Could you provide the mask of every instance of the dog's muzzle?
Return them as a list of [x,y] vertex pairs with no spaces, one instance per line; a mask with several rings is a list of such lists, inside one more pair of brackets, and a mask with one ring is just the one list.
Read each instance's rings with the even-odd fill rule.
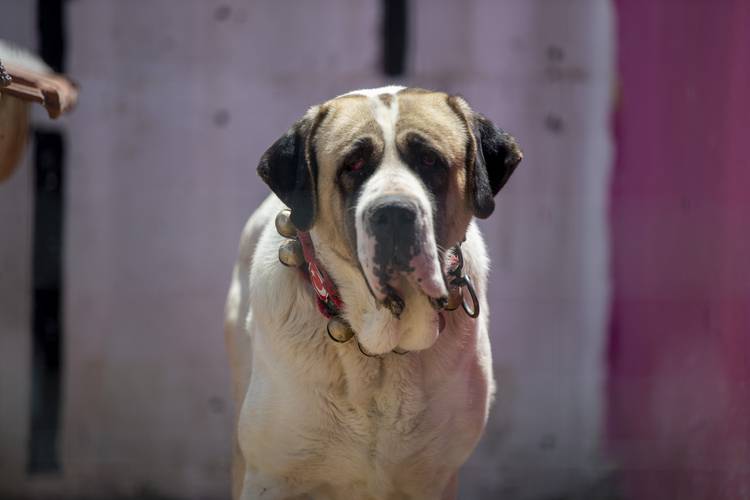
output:
[[406,195],[397,195],[387,194],[371,200],[361,213],[360,227],[358,229],[358,254],[362,268],[375,298],[388,307],[398,316],[403,303],[401,299],[405,286],[411,286],[433,299],[440,299],[448,295],[440,266],[429,207],[423,207],[419,200]]
[[417,237],[416,230],[417,208],[411,203],[395,199],[386,199],[369,209],[366,215],[370,233],[375,240],[375,253],[373,257],[374,262],[381,270],[391,272],[409,272],[412,258],[421,250]]

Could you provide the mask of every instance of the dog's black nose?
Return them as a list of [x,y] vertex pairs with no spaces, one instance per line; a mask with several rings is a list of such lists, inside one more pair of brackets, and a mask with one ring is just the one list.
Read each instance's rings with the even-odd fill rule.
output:
[[371,224],[376,230],[395,231],[397,232],[413,228],[416,217],[416,213],[410,206],[393,204],[379,207],[374,210],[371,217]]
[[376,260],[383,264],[390,264],[399,267],[407,266],[412,257],[417,252],[416,237],[416,226],[417,212],[415,207],[409,203],[391,202],[376,206],[370,212],[369,221],[372,234],[376,241]]

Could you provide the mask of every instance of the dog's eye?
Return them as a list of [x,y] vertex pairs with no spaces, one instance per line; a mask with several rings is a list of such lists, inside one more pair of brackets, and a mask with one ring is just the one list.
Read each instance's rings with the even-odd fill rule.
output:
[[345,169],[349,172],[353,172],[355,173],[360,171],[364,168],[365,164],[365,159],[362,157],[358,157],[348,161],[345,165]]
[[434,152],[430,151],[426,151],[421,153],[420,158],[420,162],[423,166],[428,167],[432,167],[436,164],[437,160],[437,156]]

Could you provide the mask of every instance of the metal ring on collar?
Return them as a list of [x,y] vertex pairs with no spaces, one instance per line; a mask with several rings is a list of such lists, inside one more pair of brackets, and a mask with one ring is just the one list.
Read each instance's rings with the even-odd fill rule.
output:
[[339,343],[347,343],[355,336],[354,332],[346,321],[338,317],[332,317],[329,321],[326,327],[327,334],[332,341]]
[[462,305],[463,309],[469,317],[473,318],[477,318],[480,312],[480,308],[477,296],[475,290],[471,281],[468,275],[463,277],[464,283],[465,288],[468,289],[472,303],[471,309],[467,304],[466,299],[463,295],[463,288],[462,291]]
[[381,358],[381,355],[369,353],[364,349],[358,340],[356,342],[357,346],[362,354],[368,357],[373,358]]

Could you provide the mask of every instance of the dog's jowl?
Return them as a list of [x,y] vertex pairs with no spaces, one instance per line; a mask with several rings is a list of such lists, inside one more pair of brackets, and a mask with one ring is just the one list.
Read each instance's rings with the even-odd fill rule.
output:
[[313,107],[264,153],[256,170],[272,193],[250,218],[244,230],[226,308],[226,328],[238,414],[233,474],[235,498],[416,499],[455,498],[459,470],[477,443],[485,425],[494,388],[486,300],[488,258],[474,217],[486,218],[494,211],[494,198],[523,157],[515,140],[474,110],[460,97],[421,89],[386,87],[350,92]]

